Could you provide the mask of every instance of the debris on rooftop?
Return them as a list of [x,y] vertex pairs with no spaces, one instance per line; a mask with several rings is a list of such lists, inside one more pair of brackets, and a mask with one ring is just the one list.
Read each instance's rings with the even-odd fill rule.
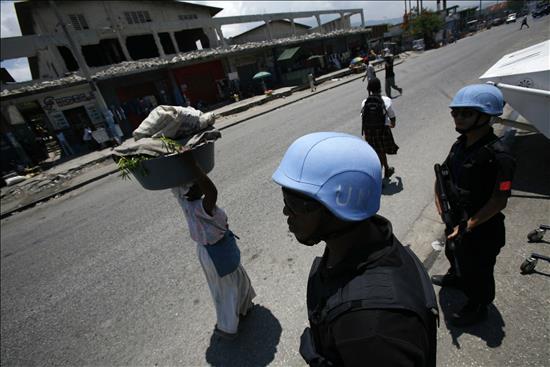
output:
[[[141,72],[154,70],[169,66],[183,65],[200,60],[213,60],[222,57],[231,56],[248,51],[295,44],[310,41],[326,39],[369,32],[367,29],[359,28],[345,30],[337,30],[325,33],[311,33],[295,37],[281,38],[269,41],[253,42],[181,53],[176,55],[131,61],[127,61],[112,65],[90,69],[94,80],[104,80]],[[43,90],[64,87],[85,82],[85,78],[79,71],[68,76],[50,80],[36,80],[6,85],[2,85],[3,89],[0,93],[0,97],[8,97],[26,93],[38,92]]]

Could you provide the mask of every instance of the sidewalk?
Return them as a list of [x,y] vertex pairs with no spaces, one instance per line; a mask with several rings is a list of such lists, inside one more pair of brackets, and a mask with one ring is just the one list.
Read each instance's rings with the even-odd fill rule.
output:
[[[1,188],[0,203],[0,220],[14,213],[30,208],[41,202],[54,198],[118,171],[116,164],[111,159],[111,147],[74,158],[62,163],[14,185]],[[317,88],[315,92],[311,92],[308,86],[285,87],[273,91],[271,96],[261,95],[230,104],[210,112],[214,113],[216,117],[215,128],[222,130],[277,109],[323,92],[354,81],[363,77],[364,72],[356,74],[346,68],[321,76],[317,78]],[[400,65],[409,54],[404,52],[394,65]],[[379,63],[376,68],[377,73],[383,68]]]

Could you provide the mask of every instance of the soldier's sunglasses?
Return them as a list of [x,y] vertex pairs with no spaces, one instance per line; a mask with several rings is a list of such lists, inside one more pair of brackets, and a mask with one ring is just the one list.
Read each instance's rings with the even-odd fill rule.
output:
[[306,214],[317,210],[321,208],[321,204],[317,202],[307,198],[290,193],[288,190],[283,190],[283,199],[285,207],[294,215],[299,214]]
[[452,117],[456,118],[459,117],[466,119],[470,118],[476,115],[476,111],[471,110],[467,109],[452,109],[451,112]]

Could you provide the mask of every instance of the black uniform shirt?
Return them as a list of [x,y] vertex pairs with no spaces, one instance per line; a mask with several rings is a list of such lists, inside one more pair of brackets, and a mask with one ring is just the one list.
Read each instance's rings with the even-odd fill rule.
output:
[[[332,335],[333,345],[319,352],[338,366],[427,366],[429,347],[428,337],[422,322],[416,314],[405,310],[371,309],[364,309],[343,314],[332,322],[330,329]],[[368,239],[354,247],[347,259],[332,268],[327,268],[326,264],[328,249],[326,250],[317,272],[309,278],[307,298],[308,311],[324,305],[329,297],[342,287],[357,274],[357,267],[374,266],[401,265],[393,239],[391,224],[384,217],[376,216],[372,219],[386,232],[386,240],[379,244],[369,243]],[[312,325],[312,330],[315,341],[324,337]]]
[[473,215],[486,204],[493,195],[502,195],[508,197],[511,193],[512,180],[515,168],[515,160],[498,139],[492,130],[470,146],[466,147],[466,135],[460,136],[452,147],[445,163],[449,167],[453,184],[463,193],[461,197],[462,204],[469,216]]

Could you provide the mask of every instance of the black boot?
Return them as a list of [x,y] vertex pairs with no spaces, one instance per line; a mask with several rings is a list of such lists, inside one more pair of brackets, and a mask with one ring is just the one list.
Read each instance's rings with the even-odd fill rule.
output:
[[468,302],[462,309],[458,312],[453,313],[450,323],[454,326],[460,327],[472,325],[482,321],[486,319],[488,314],[486,305],[477,304]]
[[451,272],[447,272],[446,274],[442,275],[435,275],[431,276],[431,280],[433,284],[442,287],[453,287],[458,288],[459,284],[459,279],[455,274]]

